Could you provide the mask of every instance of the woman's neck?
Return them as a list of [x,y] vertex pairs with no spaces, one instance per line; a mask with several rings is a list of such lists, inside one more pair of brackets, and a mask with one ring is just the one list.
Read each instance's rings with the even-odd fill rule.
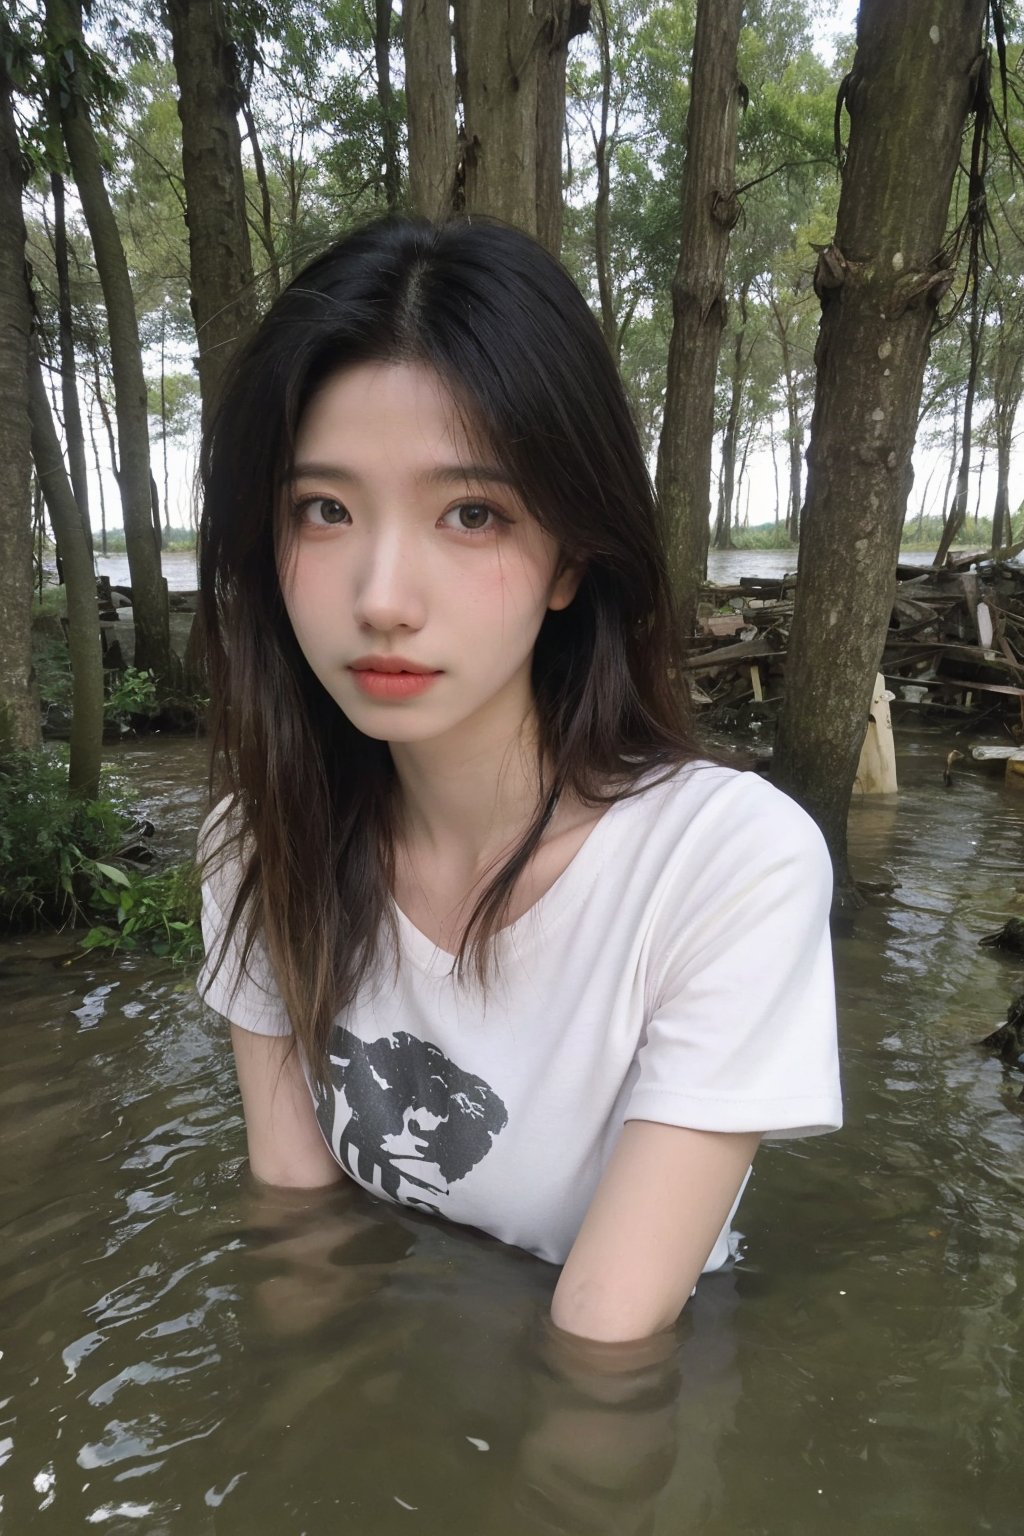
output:
[[534,720],[506,739],[475,745],[475,749],[452,751],[450,744],[439,742],[390,744],[399,784],[398,837],[405,848],[452,878],[477,878],[501,855],[516,844],[538,812],[540,788]]

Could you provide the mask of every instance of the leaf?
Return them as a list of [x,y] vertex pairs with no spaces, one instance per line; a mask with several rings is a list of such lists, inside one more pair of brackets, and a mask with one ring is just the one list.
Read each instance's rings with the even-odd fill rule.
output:
[[95,862],[95,869],[99,871],[116,884],[126,887],[130,886],[130,880],[125,872],[111,865],[99,862]]
[[87,950],[102,946],[109,946],[113,941],[116,945],[117,935],[109,927],[99,926],[90,929],[80,941],[82,949]]

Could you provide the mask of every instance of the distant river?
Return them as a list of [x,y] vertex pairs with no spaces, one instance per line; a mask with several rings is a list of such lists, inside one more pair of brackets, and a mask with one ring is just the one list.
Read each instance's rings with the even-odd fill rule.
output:
[[[709,578],[716,583],[726,584],[738,581],[741,576],[780,577],[797,569],[797,550],[749,550],[711,551],[709,557]],[[197,584],[195,558],[193,552],[166,552],[162,558],[162,569],[171,590],[195,590]],[[130,579],[126,555],[113,555],[105,558],[97,557],[96,564],[99,574],[109,576],[113,584],[127,584]],[[901,562],[923,566],[931,565],[932,554],[925,551],[901,552]]]

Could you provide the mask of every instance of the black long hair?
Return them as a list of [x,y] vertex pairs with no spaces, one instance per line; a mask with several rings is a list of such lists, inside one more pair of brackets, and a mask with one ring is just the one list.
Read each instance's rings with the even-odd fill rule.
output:
[[296,642],[276,574],[285,532],[278,508],[302,412],[318,384],[347,367],[366,362],[415,362],[432,367],[539,523],[585,571],[572,603],[544,616],[531,665],[538,729],[539,791],[535,819],[474,908],[456,959],[460,981],[472,955],[476,977],[485,986],[491,939],[563,790],[596,807],[637,792],[639,780],[707,755],[695,737],[668,577],[664,531],[629,403],[597,322],[564,267],[531,237],[496,221],[471,217],[438,224],[418,218],[388,215],[348,234],[305,268],[278,298],[230,369],[201,452],[200,599],[211,686],[211,801],[226,803],[208,847],[236,860],[238,876],[224,940],[241,925],[244,955],[261,944],[312,1071],[319,1073],[332,1020],[382,957],[386,936],[396,957],[398,941],[392,901],[397,785],[388,745],[357,731],[316,679]]

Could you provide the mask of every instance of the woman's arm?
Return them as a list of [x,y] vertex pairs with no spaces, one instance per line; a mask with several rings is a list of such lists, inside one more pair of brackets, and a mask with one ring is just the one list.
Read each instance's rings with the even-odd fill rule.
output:
[[711,1132],[640,1120],[626,1122],[555,1288],[551,1306],[552,1322],[564,1331],[594,1340],[620,1342],[642,1339],[675,1324],[728,1217],[761,1138],[761,1132]]
[[267,1184],[297,1188],[319,1187],[339,1182],[345,1173],[330,1153],[317,1123],[312,1099],[292,1036],[261,1035],[232,1024],[230,1031],[245,1119],[250,1168],[255,1178]]

